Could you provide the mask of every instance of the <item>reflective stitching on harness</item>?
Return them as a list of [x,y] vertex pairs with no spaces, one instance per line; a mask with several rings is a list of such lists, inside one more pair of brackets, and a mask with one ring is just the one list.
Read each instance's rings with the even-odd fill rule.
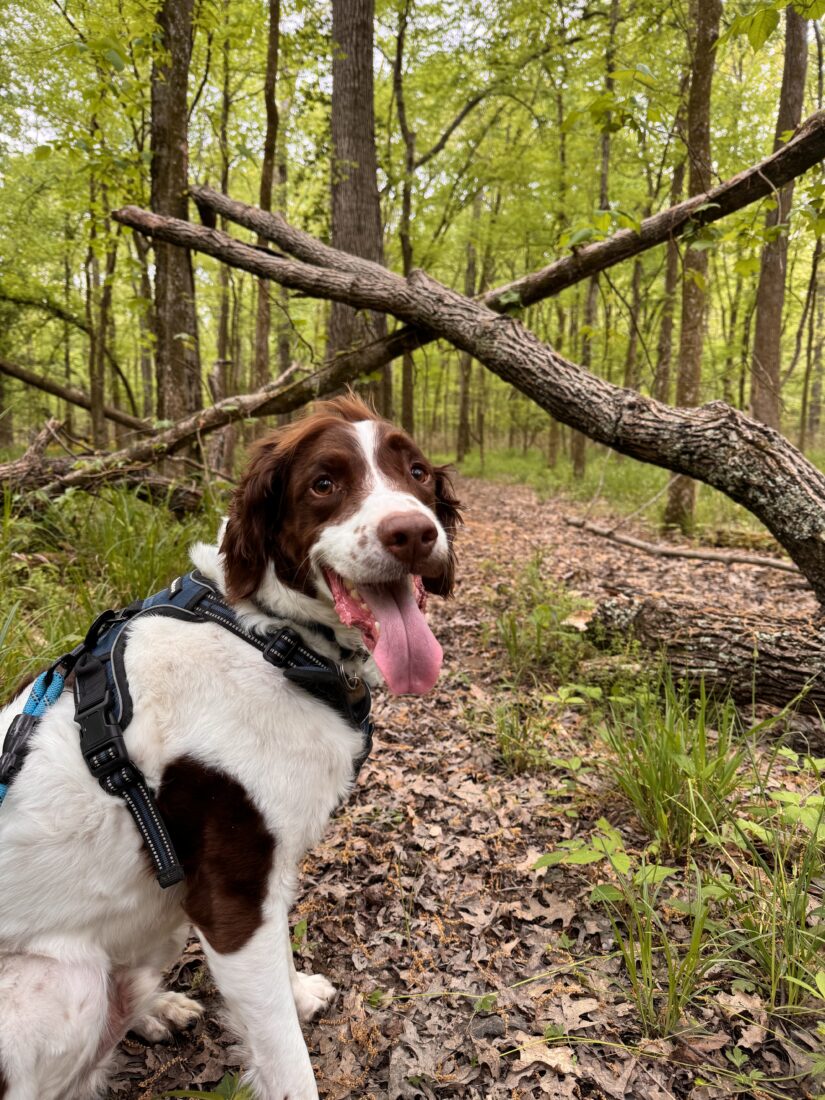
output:
[[[267,662],[280,669],[287,680],[332,709],[362,733],[362,750],[353,761],[356,777],[371,748],[373,725],[369,718],[371,699],[368,685],[357,676],[350,677],[342,665],[316,653],[302,639],[289,619],[277,630],[261,636],[243,627],[234,611],[223,603],[216,588],[194,572],[176,578],[166,590],[117,612],[107,611],[97,617],[82,643],[39,676],[32,689],[23,714],[15,717],[8,729],[0,758],[0,804],[22,763],[38,720],[62,693],[65,676],[75,668],[75,718],[81,728],[81,749],[90,771],[107,793],[122,798],[152,859],[159,884],[164,888],[182,880],[183,872],[167,829],[141,772],[131,761],[122,736],[132,718],[132,704],[123,660],[131,625],[138,619],[152,614],[193,622],[213,622],[256,648]],[[342,648],[339,660],[351,659],[355,654]]]

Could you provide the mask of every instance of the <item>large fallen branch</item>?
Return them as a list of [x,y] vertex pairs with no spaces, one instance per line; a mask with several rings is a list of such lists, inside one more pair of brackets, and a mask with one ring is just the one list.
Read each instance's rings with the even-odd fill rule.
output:
[[[26,498],[29,507],[36,512],[40,506],[40,497],[31,494],[32,489],[44,487],[82,463],[91,473],[83,488],[90,490],[103,487],[110,479],[105,472],[96,478],[92,472],[96,455],[82,460],[67,453],[57,458],[47,457],[46,450],[53,443],[62,443],[62,422],[51,418],[32,441],[23,455],[0,468],[0,481],[12,490],[23,488],[29,493]],[[196,510],[202,504],[203,492],[198,485],[168,478],[148,470],[142,465],[125,465],[122,461],[118,471],[118,481],[133,487],[140,498],[164,505],[179,517]]]
[[[93,335],[93,329],[87,321],[75,314],[60,303],[54,300],[43,290],[36,293],[29,293],[19,290],[13,290],[0,285],[0,300],[26,308],[33,308],[46,312],[55,318],[80,330],[90,339]],[[106,346],[103,351],[113,369],[118,375],[123,385],[134,415],[137,416],[137,403],[129,380],[110,348]]]
[[565,517],[565,523],[569,526],[583,530],[612,542],[628,546],[654,556],[715,562],[728,565],[747,564],[798,574],[799,570],[796,566],[779,558],[761,555],[695,548],[689,546],[658,543],[653,543],[619,532],[614,528],[602,527],[578,517]]
[[599,641],[634,638],[649,649],[663,653],[676,674],[696,679],[703,677],[707,685],[712,686],[746,704],[754,700],[784,707],[800,697],[799,709],[808,713],[825,712],[825,626],[800,616],[766,620],[764,614],[734,613],[671,594],[665,598],[628,590],[599,603],[587,631]]
[[785,548],[820,597],[825,602],[825,477],[779,433],[718,401],[698,408],[673,408],[630,390],[623,390],[561,357],[513,318],[502,317],[416,270],[406,280],[377,265],[336,252],[293,227],[269,234],[279,247],[327,258],[336,265],[323,267],[281,257],[245,244],[217,230],[127,207],[113,214],[113,218],[146,234],[214,257],[226,263],[315,297],[341,301],[353,307],[387,312],[412,325],[426,328],[471,354],[558,419],[595,440],[632,457],[707,482],[753,512]]
[[[60,384],[47,377],[42,376],[0,357],[0,373],[19,380],[33,387],[58,397],[70,403],[87,410],[91,410],[91,401],[88,395],[78,388]],[[154,429],[145,421],[112,406],[104,405],[103,410],[104,417],[131,429],[144,433],[152,433]]]
[[[529,306],[614,265],[662,243],[712,223],[775,192],[825,158],[825,112],[818,112],[804,122],[792,140],[767,158],[703,194],[695,196],[644,220],[638,230],[624,229],[605,239],[582,247],[543,268],[485,293],[477,300],[498,313]],[[319,242],[300,242],[281,217],[234,200],[207,187],[194,186],[189,189],[205,223],[211,228],[217,214],[272,240],[303,261],[321,266],[331,266],[330,251]],[[360,372],[368,373],[436,338],[427,328],[406,327],[361,349],[361,359],[354,358],[350,381]]]
[[[481,303],[505,310],[520,302],[525,306],[691,227],[708,223],[766,195],[825,155],[825,113],[818,113],[804,123],[792,141],[770,157],[705,194],[683,202],[643,222],[638,233],[626,229],[607,239],[587,246],[537,272],[487,293]],[[177,423],[154,437],[151,446],[132,447],[95,459],[93,472],[85,459],[67,470],[62,460],[49,477],[48,463],[38,469],[39,479],[31,484],[57,494],[67,488],[119,477],[119,470],[150,463],[188,444],[192,439],[243,418],[269,416],[293,411],[402,355],[438,336],[423,325],[402,327],[383,339],[340,355],[322,369],[300,378],[281,379],[252,394],[234,396]],[[217,212],[265,236],[283,240],[282,246],[309,264],[352,272],[358,260],[335,251],[288,226],[284,220],[200,186],[190,190],[204,217]],[[34,299],[8,298],[54,311],[55,304]],[[11,478],[7,467],[0,466],[0,483]]]

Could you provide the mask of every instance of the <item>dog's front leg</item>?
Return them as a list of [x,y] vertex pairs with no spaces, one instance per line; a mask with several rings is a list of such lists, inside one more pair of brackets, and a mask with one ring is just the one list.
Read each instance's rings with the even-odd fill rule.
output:
[[226,953],[217,952],[209,943],[208,936],[201,936],[213,976],[247,1049],[248,1057],[247,1079],[261,1100],[317,1100],[318,1094],[312,1067],[299,1022],[292,990],[290,970],[283,945],[288,935],[288,913],[286,900],[270,898],[267,903],[265,921],[239,949]]

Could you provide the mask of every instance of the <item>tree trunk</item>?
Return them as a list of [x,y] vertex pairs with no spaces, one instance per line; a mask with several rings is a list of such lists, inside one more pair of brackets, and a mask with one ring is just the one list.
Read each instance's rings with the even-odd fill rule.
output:
[[[751,412],[755,418],[779,430],[781,421],[781,341],[788,247],[788,230],[794,187],[792,180],[779,191],[775,207],[767,215],[765,225],[767,243],[763,247],[757,296],[755,332],[751,367]],[[778,149],[786,141],[785,134],[797,128],[801,120],[807,68],[807,22],[791,5],[786,10],[785,56],[774,147]]]
[[9,397],[9,388],[6,378],[0,372],[0,450],[11,449],[14,442],[14,433],[12,407]]
[[[151,84],[151,207],[158,213],[183,219],[187,218],[188,154],[188,120],[187,89],[193,34],[193,0],[163,0],[157,14],[158,53],[153,62]],[[155,250],[156,393],[158,418],[175,420],[201,407],[201,377],[192,261],[189,252],[157,241]]]
[[[689,196],[694,196],[709,190],[711,180],[710,120],[711,90],[722,5],[721,0],[691,0],[694,35],[688,113]],[[681,322],[676,402],[681,407],[696,405],[700,398],[702,353],[704,344],[708,251],[689,247],[684,257]],[[678,528],[686,534],[692,529],[695,503],[695,483],[689,479],[679,476],[670,482],[664,520],[665,526]]]
[[[459,401],[456,452],[456,462],[462,462],[469,451],[471,444],[470,419],[472,364],[472,358],[467,352],[462,352],[459,357]],[[476,236],[479,228],[482,200],[481,191],[474,200],[472,222],[466,248],[465,295],[469,298],[475,297],[477,280],[477,261]]]
[[[99,327],[101,283],[100,271],[97,216],[93,214],[90,222],[89,243],[85,265],[85,292],[86,323],[89,336],[88,358],[91,434],[94,447],[102,450],[106,445],[106,427],[103,409],[105,396],[103,358],[100,352],[105,346],[105,334]],[[95,209],[97,198],[97,190],[94,176],[90,176],[90,191],[91,209]]]
[[[332,171],[331,190],[333,247],[381,264],[384,259],[375,142],[373,75],[373,44],[374,0],[332,0],[333,78],[331,123],[332,143]],[[327,348],[327,360],[386,335],[386,319],[382,314],[360,313],[341,303],[333,303],[330,314]]]
[[[264,97],[266,117],[266,126],[263,157],[261,165],[261,175],[259,205],[262,210],[271,211],[272,204],[279,117],[276,95],[279,60],[280,30],[280,0],[269,0],[269,25]],[[257,297],[254,362],[252,384],[252,389],[259,389],[271,379],[269,343],[271,322],[270,289],[269,280],[261,279],[257,283]],[[265,245],[265,239],[259,236],[258,245]]]
[[138,235],[134,235],[135,250],[140,270],[140,296],[143,300],[138,316],[140,346],[139,350],[140,372],[142,393],[141,398],[141,408],[143,417],[149,419],[153,416],[156,407],[154,399],[153,387],[152,332],[155,326],[152,318],[153,296],[149,265],[149,246],[147,241]]
[[630,636],[655,653],[664,653],[676,677],[703,678],[709,687],[715,687],[744,705],[756,701],[782,707],[801,696],[800,711],[821,714],[825,706],[825,686],[821,674],[825,658],[825,627],[802,616],[766,620],[763,614],[727,612],[671,593],[666,599],[630,590],[624,590],[599,604],[587,630],[602,645],[605,640],[618,639],[625,645]]
[[[675,238],[671,237],[667,240],[664,295],[657,348],[657,357],[653,391],[653,395],[657,400],[667,403],[670,397],[674,315],[680,268],[679,248]],[[684,184],[685,162],[682,158],[674,168],[670,197],[672,207],[680,201]]]

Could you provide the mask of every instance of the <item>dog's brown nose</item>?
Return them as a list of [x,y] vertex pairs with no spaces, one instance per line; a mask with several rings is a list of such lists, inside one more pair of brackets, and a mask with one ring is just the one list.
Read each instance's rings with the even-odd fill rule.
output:
[[378,537],[385,548],[412,571],[429,557],[436,543],[438,534],[436,526],[430,518],[418,511],[391,513],[379,523],[377,530]]

